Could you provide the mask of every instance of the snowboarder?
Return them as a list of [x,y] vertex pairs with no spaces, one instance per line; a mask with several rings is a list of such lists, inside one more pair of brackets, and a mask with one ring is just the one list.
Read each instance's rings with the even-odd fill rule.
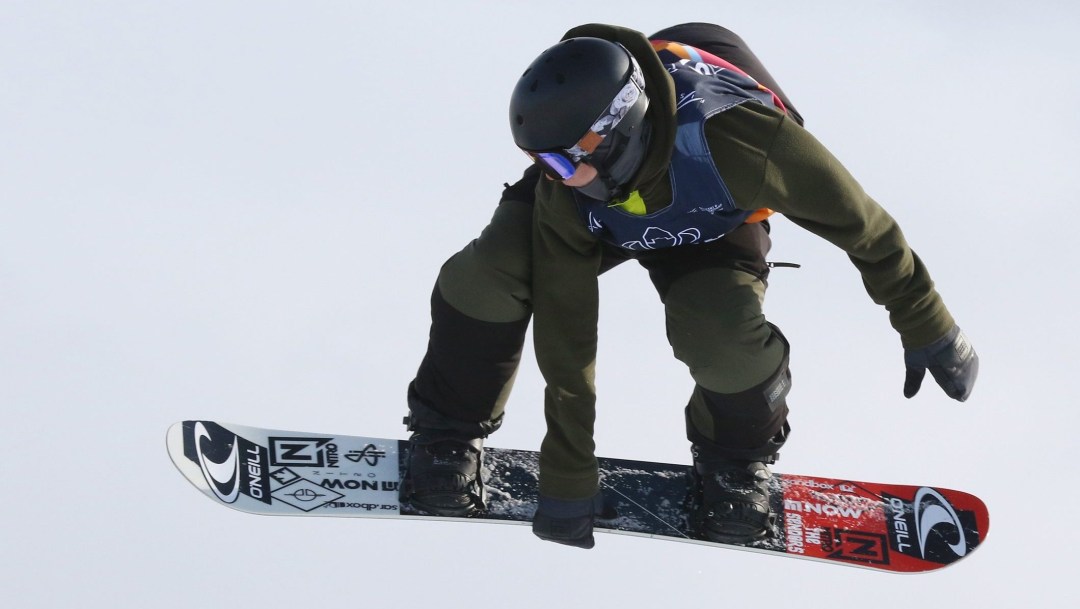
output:
[[684,412],[700,496],[691,518],[700,534],[716,542],[745,543],[764,537],[769,529],[768,469],[788,437],[789,343],[761,312],[768,274],[769,214],[776,212],[843,249],[861,274],[871,299],[886,307],[904,348],[906,397],[916,394],[927,369],[950,397],[966,401],[977,376],[978,358],[940,298],[924,265],[907,244],[897,224],[802,126],[804,119],[740,37],[718,26],[693,22],[669,28],[649,37],[627,28],[595,24],[575,27],[525,69],[510,98],[510,125],[514,141],[534,162],[515,185],[508,185],[487,229],[442,267],[431,300],[432,323],[427,351],[408,393],[411,451],[401,495],[417,507],[440,515],[468,515],[484,508],[483,439],[499,428],[531,319],[537,360],[545,381],[546,434],[541,447],[540,498],[532,529],[540,538],[583,548],[593,547],[593,518],[604,513],[593,442],[598,275],[631,258],[647,269],[665,307],[669,342],[696,382]]

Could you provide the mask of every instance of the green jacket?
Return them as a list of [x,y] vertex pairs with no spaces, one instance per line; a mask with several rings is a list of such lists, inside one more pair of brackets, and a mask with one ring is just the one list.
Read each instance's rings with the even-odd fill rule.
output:
[[[889,311],[890,320],[905,347],[925,346],[944,335],[955,324],[923,264],[908,245],[896,221],[862,189],[845,168],[808,132],[778,110],[749,102],[710,117],[705,132],[714,162],[740,210],[770,209],[844,250],[861,274],[870,297]],[[542,445],[540,491],[546,495],[570,500],[591,497],[599,489],[593,430],[596,396],[594,380],[597,345],[598,275],[601,253],[600,242],[583,226],[571,189],[558,182],[542,179],[537,183],[534,213],[533,268],[534,344],[539,367],[546,381],[545,408],[548,430]],[[591,36],[620,42],[635,55],[645,75],[654,135],[642,167],[626,191],[638,191],[650,213],[672,202],[667,170],[676,131],[674,85],[645,36],[630,29],[601,25],[587,25],[570,30],[565,37]]]

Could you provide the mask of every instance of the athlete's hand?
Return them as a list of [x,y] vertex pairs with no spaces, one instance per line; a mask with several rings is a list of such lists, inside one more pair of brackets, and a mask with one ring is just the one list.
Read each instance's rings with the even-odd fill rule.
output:
[[907,372],[904,388],[904,397],[911,398],[919,391],[927,369],[948,396],[962,402],[969,397],[978,374],[979,358],[972,346],[958,326],[954,326],[945,336],[922,348],[905,350],[904,358]]

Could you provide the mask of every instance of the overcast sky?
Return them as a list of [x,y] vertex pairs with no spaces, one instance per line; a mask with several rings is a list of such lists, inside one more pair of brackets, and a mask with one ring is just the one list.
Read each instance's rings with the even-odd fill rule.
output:
[[[772,602],[809,607],[1075,606],[1077,474],[1076,315],[1078,159],[1077,8],[1072,2],[637,2],[61,2],[0,0],[0,401],[6,426],[0,449],[0,577],[5,605],[13,607],[326,607],[330,606],[665,607]],[[936,575],[900,576],[690,545],[604,534],[590,553],[540,542],[526,528],[426,522],[253,517],[216,506],[179,477],[164,452],[165,429],[176,420],[199,418],[315,432],[403,438],[404,393],[426,345],[428,297],[440,264],[485,227],[505,181],[514,181],[526,162],[510,140],[505,108],[516,77],[532,58],[576,24],[599,21],[651,32],[681,21],[712,21],[740,32],[789,94],[817,135],[899,221],[983,360],[973,397],[961,406],[929,382],[914,400],[904,400],[900,342],[842,252],[782,219],[774,221],[772,259],[804,266],[774,271],[765,311],[793,342],[792,435],[777,471],[962,489],[984,498],[992,514],[990,538],[974,555]],[[597,442],[603,455],[677,462],[689,460],[681,416],[692,383],[665,342],[662,310],[642,268],[626,264],[602,279]],[[504,429],[488,441],[493,446],[536,448],[542,436],[541,384],[530,352],[525,358]]]

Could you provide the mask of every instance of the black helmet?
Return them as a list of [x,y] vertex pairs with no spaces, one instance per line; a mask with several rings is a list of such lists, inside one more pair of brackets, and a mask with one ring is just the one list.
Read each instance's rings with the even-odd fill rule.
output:
[[590,159],[602,171],[616,161],[632,135],[640,135],[648,104],[643,74],[635,59],[624,47],[616,43],[598,38],[580,37],[565,40],[546,50],[524,71],[512,94],[510,104],[510,123],[515,144],[540,162],[539,153],[547,157],[555,155],[564,159],[562,168],[544,167],[550,171],[564,173],[593,153],[603,143],[603,159]]

